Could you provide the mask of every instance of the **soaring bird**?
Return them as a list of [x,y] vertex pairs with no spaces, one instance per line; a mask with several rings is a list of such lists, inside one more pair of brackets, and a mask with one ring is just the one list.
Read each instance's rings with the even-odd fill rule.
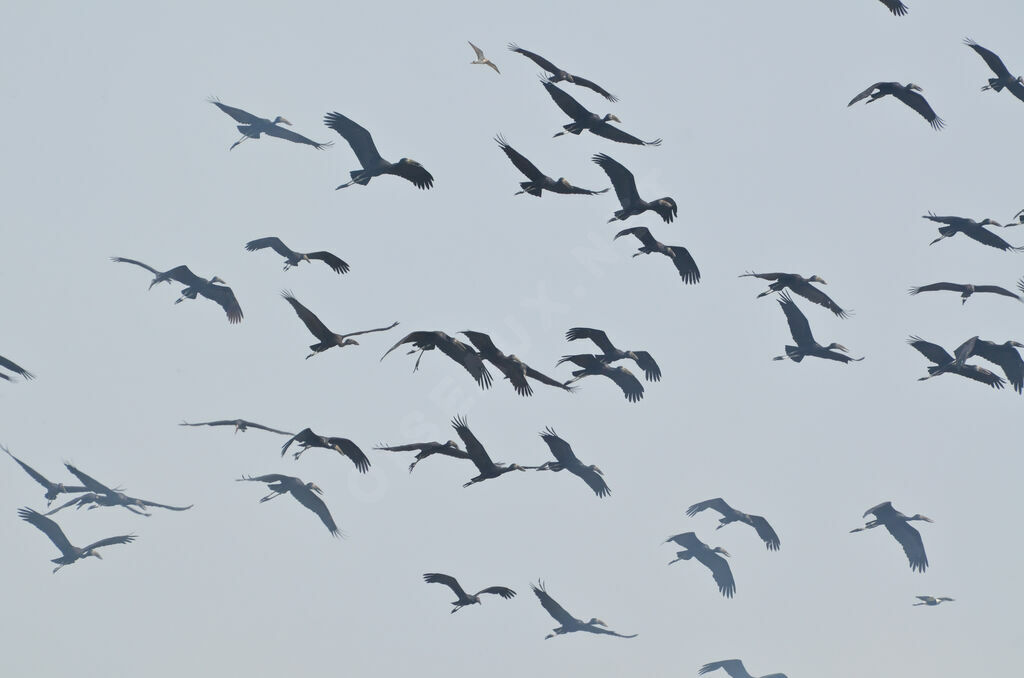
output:
[[351,337],[369,333],[380,332],[392,329],[399,324],[397,321],[388,326],[379,328],[353,332],[341,335],[335,333],[328,329],[316,315],[298,301],[290,291],[283,291],[282,296],[292,307],[311,333],[320,341],[310,346],[312,353],[305,357],[307,359],[336,346],[341,347],[360,344]]
[[154,507],[163,508],[175,511],[184,511],[190,509],[192,505],[182,507],[172,506],[128,496],[118,488],[111,488],[98,481],[69,463],[65,463],[66,469],[78,478],[89,492],[64,504],[45,515],[50,515],[66,507],[77,504],[79,509],[83,506],[94,508],[101,506],[112,507],[119,506],[139,515],[150,515],[144,510],[148,507]]
[[572,392],[572,388],[555,379],[547,376],[531,367],[514,355],[506,355],[497,348],[489,336],[485,333],[467,330],[462,332],[470,341],[479,353],[480,358],[489,362],[500,370],[509,380],[516,392],[522,396],[530,396],[533,392],[527,378],[532,379],[553,387]]
[[211,98],[207,100],[238,122],[244,123],[236,127],[243,136],[228,149],[231,150],[248,139],[257,139],[263,134],[280,138],[297,143],[307,144],[319,150],[332,146],[334,142],[319,143],[284,128],[279,124],[292,125],[289,121],[279,115],[273,120],[258,117],[241,109],[225,105],[215,98]]
[[948,597],[936,597],[925,595],[915,597],[923,602],[914,603],[913,606],[936,606],[947,601],[954,601],[955,599]]
[[761,516],[748,514],[735,510],[721,498],[715,498],[691,505],[686,512],[688,516],[692,517],[707,509],[711,509],[721,514],[723,517],[719,519],[719,524],[716,529],[720,529],[733,522],[742,522],[754,528],[768,550],[780,550],[780,540],[777,534],[765,518]]
[[895,16],[903,16],[907,14],[909,8],[900,0],[880,0]]
[[483,446],[470,430],[465,417],[457,416],[452,420],[452,425],[458,435],[464,443],[470,459],[478,469],[480,473],[463,485],[464,488],[485,480],[499,477],[504,474],[513,471],[525,471],[526,468],[514,463],[509,465],[493,462]]
[[457,442],[450,440],[444,443],[434,442],[413,443],[393,446],[379,446],[374,448],[375,450],[396,451],[418,451],[409,467],[410,474],[419,462],[436,454],[461,459],[470,460],[470,455],[459,447]]
[[619,118],[610,113],[600,117],[587,109],[567,93],[548,81],[541,82],[551,97],[562,111],[574,121],[563,126],[564,131],[554,134],[555,137],[568,133],[579,135],[587,128],[594,134],[621,143],[645,146],[660,146],[662,142],[661,138],[650,141],[644,141],[609,124],[611,122],[621,122]]
[[924,91],[921,87],[913,83],[909,83],[905,86],[897,82],[879,82],[872,85],[856,96],[849,102],[848,107],[870,96],[867,103],[873,102],[887,95],[893,96],[918,113],[927,120],[934,130],[940,130],[946,124],[934,111],[927,101],[919,92]]
[[685,549],[684,551],[678,551],[676,560],[670,561],[669,565],[680,560],[689,560],[694,558],[710,570],[721,594],[729,599],[735,594],[736,586],[729,564],[722,556],[730,556],[722,547],[711,547],[699,540],[693,531],[675,535],[666,539],[665,543],[673,542]]
[[548,427],[540,435],[549,448],[556,461],[543,463],[537,470],[544,470],[557,471],[566,470],[582,479],[595,493],[599,497],[607,497],[612,492],[604,480],[602,470],[595,465],[584,465],[575,455],[569,443],[557,435],[552,428]]
[[501,149],[517,169],[531,181],[519,182],[522,189],[514,195],[526,193],[541,198],[543,190],[560,194],[596,195],[608,192],[608,188],[597,191],[576,187],[563,177],[556,180],[544,174],[529,160],[509,145],[502,136],[498,135],[495,139]]
[[841,318],[848,318],[849,311],[842,309],[826,294],[818,288],[814,287],[811,283],[827,284],[825,280],[816,274],[806,278],[798,274],[777,272],[769,273],[757,273],[748,271],[738,277],[754,277],[766,280],[774,281],[769,285],[769,289],[759,294],[758,299],[774,292],[781,292],[787,288],[797,294],[818,305],[825,307]]
[[969,365],[965,363],[970,348],[970,340],[961,345],[955,352],[956,357],[952,356],[941,346],[924,340],[916,336],[911,336],[908,341],[911,346],[927,358],[933,365],[928,367],[928,376],[921,377],[917,380],[922,381],[946,373],[953,373],[985,384],[997,389],[1002,389],[1005,383],[1003,379],[989,370],[976,365]]
[[[733,678],[755,678],[745,668],[741,660],[735,659],[712,662],[704,665],[698,670],[698,675],[703,675],[718,669],[723,669],[727,674]],[[786,674],[780,673],[772,673],[759,678],[787,678]]]
[[667,196],[651,202],[644,200],[639,196],[633,174],[623,165],[604,153],[600,153],[593,156],[592,160],[604,170],[611,180],[622,209],[616,211],[608,223],[618,220],[623,221],[632,216],[637,216],[649,210],[658,213],[666,223],[671,223],[678,212],[677,204],[673,198]]
[[198,296],[202,296],[215,302],[225,310],[230,323],[235,324],[241,322],[243,314],[238,301],[231,288],[227,287],[224,280],[216,276],[206,279],[194,274],[186,265],[181,265],[166,271],[159,271],[146,264],[136,260],[119,257],[111,257],[112,261],[120,263],[129,263],[143,268],[153,273],[155,277],[150,284],[150,288],[159,283],[175,281],[186,286],[181,292],[181,296],[175,303],[179,303],[186,299],[194,299]]
[[545,639],[572,632],[587,632],[597,634],[609,635],[622,638],[635,638],[637,634],[626,635],[618,633],[607,628],[607,623],[597,618],[591,618],[588,622],[584,622],[580,619],[574,617],[551,597],[547,592],[543,582],[538,581],[537,585],[530,584],[542,607],[561,625],[552,631]]
[[338,528],[325,503],[316,495],[322,495],[323,491],[313,482],[305,483],[299,478],[278,474],[269,474],[255,477],[245,476],[235,480],[242,481],[267,482],[269,489],[273,491],[259,501],[263,503],[283,494],[289,493],[301,504],[317,515],[333,536],[344,536]]
[[38,483],[43,486],[46,491],[44,496],[47,501],[48,507],[61,493],[78,493],[87,492],[89,488],[82,486],[67,486],[62,483],[54,483],[50,481],[41,474],[12,454],[7,447],[0,445],[0,449],[7,453],[28,475]]
[[50,561],[59,565],[52,571],[55,573],[65,566],[87,557],[93,556],[102,559],[96,549],[109,545],[130,543],[136,539],[136,535],[125,535],[110,537],[100,540],[83,547],[73,546],[56,522],[27,507],[18,509],[18,516],[28,522],[47,535],[54,544],[61,552],[61,556]]
[[471,42],[467,41],[476,54],[476,60],[469,63],[473,64],[477,64],[490,66],[492,68],[500,75],[500,71],[497,65],[487,58],[484,55],[482,50]]
[[984,228],[985,225],[1002,226],[997,222],[988,217],[980,222],[971,219],[954,216],[938,216],[930,212],[922,218],[946,225],[938,228],[940,237],[932,241],[930,245],[960,233],[982,244],[1004,251],[1017,252],[1024,251],[1024,247],[1014,247],[1005,240]]
[[483,363],[480,355],[472,348],[455,338],[440,331],[417,331],[409,334],[394,345],[382,356],[381,360],[392,351],[404,344],[413,344],[414,348],[409,354],[420,352],[413,368],[415,372],[425,351],[437,349],[466,369],[482,389],[488,389],[492,383],[492,376]]
[[249,428],[253,428],[283,435],[292,436],[293,433],[271,428],[252,422],[240,419],[233,420],[218,420],[206,422],[201,422],[191,423],[182,421],[179,425],[192,427],[203,426],[234,426],[234,433],[244,432]]
[[[8,370],[18,374],[27,380],[35,379],[35,375],[29,372],[12,361],[1,356],[0,357],[0,366]],[[0,372],[0,378],[9,381],[13,381],[10,376]]]
[[908,523],[912,521],[922,521],[932,523],[931,519],[918,513],[909,517],[894,509],[891,502],[887,501],[867,510],[862,516],[872,514],[876,517],[867,523],[864,527],[852,529],[851,533],[872,529],[883,525],[902,547],[908,559],[911,569],[922,573],[928,568],[928,562],[920,533]]
[[304,451],[312,447],[328,449],[333,450],[348,458],[353,462],[360,473],[368,473],[371,464],[369,460],[359,447],[350,439],[338,437],[326,437],[315,433],[309,428],[305,428],[291,437],[282,447],[281,456],[285,455],[290,445],[294,442],[298,443],[300,447],[293,455],[296,460],[300,458]]
[[623,351],[614,346],[604,331],[597,329],[581,327],[573,327],[568,330],[565,336],[568,341],[589,339],[595,343],[602,353],[596,357],[607,363],[628,359],[632,360],[644,371],[646,380],[650,382],[660,381],[662,374],[659,366],[652,356],[646,351]]
[[797,346],[785,345],[785,356],[777,356],[773,360],[783,360],[787,357],[795,362],[800,362],[805,357],[811,356],[846,363],[863,360],[863,358],[853,358],[845,354],[849,350],[840,344],[834,342],[824,347],[815,340],[806,317],[793,301],[787,292],[783,292],[778,300],[782,309],[786,316],[793,340],[796,342]]
[[556,66],[551,62],[539,55],[521,48],[514,43],[510,43],[507,49],[524,56],[531,60],[545,70],[552,74],[546,82],[555,83],[564,81],[593,90],[611,102],[615,102],[619,99],[595,83],[580,76],[574,75]]
[[[967,299],[975,293],[991,293],[1014,298],[1020,301],[1024,302],[1024,298],[1005,289],[999,286],[991,285],[985,285],[963,284],[948,282],[940,282],[918,287],[910,287],[909,294],[916,295],[922,292],[939,291],[950,291],[959,292],[962,300],[962,304],[965,304]],[[1024,289],[1024,281],[1018,284]]]
[[504,599],[510,599],[516,596],[516,592],[509,588],[501,586],[492,586],[481,590],[474,594],[468,594],[454,577],[439,573],[427,573],[423,575],[424,582],[441,584],[449,587],[459,599],[451,603],[454,606],[450,613],[455,613],[465,606],[475,604],[481,604],[480,594],[491,594],[498,595]]
[[964,44],[970,47],[982,58],[997,77],[988,79],[988,85],[982,87],[982,91],[991,90],[998,93],[1005,88],[1020,100],[1024,102],[1024,80],[1021,76],[1013,77],[1000,58],[993,52],[979,45],[969,38],[965,38]]
[[1016,341],[1010,340],[1000,344],[987,340],[982,340],[976,336],[966,342],[964,359],[973,356],[978,356],[990,362],[1000,366],[1009,382],[1017,393],[1024,393],[1024,362],[1016,348],[1024,348],[1024,344]]
[[638,248],[638,252],[631,256],[635,257],[644,254],[658,253],[669,257],[676,268],[683,282],[687,284],[694,284],[700,281],[700,273],[696,263],[686,247],[678,246],[668,246],[657,241],[646,227],[635,227],[622,230],[615,235],[613,240],[626,235],[633,235],[641,242],[642,246]]
[[569,362],[581,368],[572,372],[573,378],[566,383],[567,387],[585,377],[598,375],[607,377],[618,385],[628,402],[637,402],[643,398],[645,390],[642,383],[628,369],[618,366],[611,366],[600,356],[585,354],[563,356],[557,364]]
[[322,261],[330,267],[335,273],[342,274],[346,273],[351,269],[347,263],[332,253],[325,251],[319,251],[307,253],[301,253],[291,250],[278,237],[265,237],[247,242],[245,247],[246,251],[257,251],[268,247],[287,259],[283,268],[286,271],[304,261],[309,262],[316,260]]
[[430,189],[433,184],[433,176],[419,163],[412,159],[403,157],[396,164],[383,159],[379,153],[369,132],[358,124],[337,112],[325,114],[324,124],[337,132],[348,142],[360,163],[363,169],[350,171],[350,181],[337,187],[336,190],[355,184],[366,185],[373,177],[388,174],[399,176],[413,183],[419,189]]

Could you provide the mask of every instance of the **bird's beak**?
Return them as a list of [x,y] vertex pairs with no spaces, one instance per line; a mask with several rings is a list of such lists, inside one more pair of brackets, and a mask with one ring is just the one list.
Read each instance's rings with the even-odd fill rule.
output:
[[279,122],[287,125],[292,126],[292,123],[286,119],[282,117],[279,117]]
[[849,353],[849,350],[845,347],[841,345],[835,343],[834,348],[841,351],[845,353]]
[[931,519],[925,516],[921,516],[921,520],[925,521],[926,522],[933,523],[935,522]]
[[92,551],[92,555],[99,559],[102,559],[102,557],[99,553],[94,551],[93,553]]
[[612,121],[616,122],[621,123],[621,121],[618,117],[614,115],[610,115],[609,120]]

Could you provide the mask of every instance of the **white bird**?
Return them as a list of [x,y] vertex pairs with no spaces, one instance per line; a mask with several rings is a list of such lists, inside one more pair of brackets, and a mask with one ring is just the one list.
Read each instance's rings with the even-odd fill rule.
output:
[[484,56],[484,54],[482,50],[471,42],[467,41],[475,52],[477,58],[471,64],[487,65],[493,68],[496,72],[500,74],[500,70],[494,63]]

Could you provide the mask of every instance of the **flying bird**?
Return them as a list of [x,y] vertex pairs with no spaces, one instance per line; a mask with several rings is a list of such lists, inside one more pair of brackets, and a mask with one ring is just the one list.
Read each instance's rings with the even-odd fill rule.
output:
[[181,292],[181,297],[173,303],[177,304],[187,299],[196,299],[199,295],[211,300],[223,308],[231,324],[240,323],[244,316],[238,301],[231,288],[227,287],[224,280],[216,276],[206,279],[194,274],[186,265],[181,265],[166,271],[159,271],[146,264],[136,260],[112,256],[111,260],[118,263],[129,263],[143,268],[154,274],[154,278],[150,284],[150,288],[159,283],[175,281],[186,286]]
[[787,292],[783,292],[778,300],[782,309],[786,316],[793,340],[796,342],[797,346],[785,345],[785,356],[777,356],[773,360],[783,360],[787,357],[795,362],[800,362],[806,357],[811,356],[846,363],[863,360],[863,358],[853,358],[846,354],[849,350],[840,344],[834,342],[824,347],[815,340],[806,317],[793,301]]
[[389,330],[398,325],[397,321],[386,327],[372,329],[348,333],[343,335],[337,334],[328,329],[316,315],[298,301],[291,292],[286,290],[282,292],[282,296],[293,308],[300,319],[319,342],[309,346],[312,353],[306,356],[306,360],[335,346],[340,347],[359,344],[359,342],[349,337]]
[[925,118],[935,131],[942,129],[945,123],[934,111],[927,101],[919,92],[924,91],[921,87],[913,83],[909,83],[905,86],[897,82],[877,82],[856,96],[849,102],[848,107],[870,96],[867,103],[873,102],[887,95],[893,96]]
[[977,356],[997,365],[1002,369],[1007,379],[1017,393],[1024,393],[1024,363],[1017,349],[1024,348],[1024,344],[1016,341],[1010,340],[1000,344],[987,340],[982,340],[976,336],[965,342],[964,359],[973,356]]
[[543,583],[539,581],[537,585],[530,584],[542,607],[561,625],[552,631],[545,639],[572,632],[587,632],[597,634],[609,635],[622,638],[635,638],[637,634],[626,635],[618,633],[607,628],[607,623],[597,618],[591,618],[588,622],[584,622],[580,619],[574,617],[548,594]]
[[956,357],[952,356],[941,346],[924,340],[916,336],[911,336],[907,342],[934,364],[928,367],[928,376],[921,377],[917,380],[922,381],[941,374],[952,373],[983,383],[997,389],[1002,389],[1006,383],[1003,379],[989,370],[976,365],[969,365],[965,363],[970,346],[970,340],[961,345],[955,352]]
[[374,448],[375,450],[394,451],[418,451],[409,467],[410,474],[419,462],[435,454],[461,459],[470,460],[469,454],[460,448],[457,442],[450,440],[444,443],[434,442],[414,443],[392,446],[379,446]]
[[909,8],[900,0],[880,0],[895,16],[903,16],[907,14]]
[[661,138],[650,141],[644,141],[609,124],[611,122],[622,122],[614,115],[609,113],[601,117],[585,108],[570,95],[548,81],[541,82],[553,100],[566,115],[574,121],[563,126],[563,131],[555,134],[555,137],[568,133],[578,135],[585,129],[589,130],[594,134],[621,143],[645,146],[660,146],[662,142]]
[[90,556],[102,559],[96,549],[109,545],[130,543],[136,539],[136,535],[125,535],[110,537],[100,540],[83,547],[74,547],[56,522],[29,508],[25,507],[18,510],[19,517],[28,522],[47,535],[54,544],[61,552],[61,556],[50,561],[59,565],[52,571],[55,573],[65,566]]
[[419,363],[425,351],[437,349],[450,358],[464,367],[476,381],[483,390],[490,387],[492,383],[492,376],[484,364],[479,354],[472,348],[455,338],[440,331],[417,331],[409,334],[394,345],[382,356],[381,361],[392,351],[404,344],[413,344],[414,348],[409,354],[419,352],[418,356],[414,366],[414,372],[418,369]]
[[[29,380],[34,379],[35,375],[29,372],[12,361],[1,356],[0,357],[0,366],[23,377],[24,379]],[[9,381],[13,381],[10,376],[0,372],[0,378]]]
[[1014,247],[1005,240],[984,228],[985,225],[1002,226],[997,222],[988,217],[980,222],[971,219],[954,216],[938,216],[930,212],[922,218],[945,225],[938,228],[940,237],[932,241],[930,245],[960,233],[982,244],[1004,251],[1017,252],[1024,251],[1024,247]]
[[722,547],[711,547],[699,540],[693,531],[675,535],[666,539],[665,543],[672,542],[686,549],[677,553],[677,558],[669,563],[670,565],[681,560],[689,560],[694,558],[710,570],[721,594],[725,597],[732,598],[735,593],[736,585],[729,564],[722,556],[730,556]]
[[487,58],[484,55],[482,50],[471,42],[467,41],[476,54],[476,60],[469,63],[473,64],[477,64],[490,66],[492,68],[500,75],[500,71],[497,65]]
[[516,596],[516,592],[509,588],[501,586],[492,586],[481,590],[474,594],[468,594],[454,577],[439,573],[427,573],[423,575],[424,582],[441,584],[449,587],[459,599],[451,603],[454,606],[450,613],[455,613],[465,606],[475,604],[481,604],[480,595],[485,594],[492,594],[497,595],[504,599],[510,599]]
[[510,43],[507,49],[526,57],[548,72],[552,74],[546,82],[555,83],[564,81],[593,90],[611,102],[615,102],[619,99],[595,83],[580,76],[574,75],[556,66],[551,62],[539,55],[521,48],[514,43]]
[[419,163],[412,159],[403,157],[396,164],[383,159],[379,153],[369,132],[353,121],[337,112],[325,114],[324,124],[337,132],[348,142],[360,163],[363,169],[350,171],[350,181],[337,187],[336,190],[355,184],[366,185],[373,177],[389,174],[401,177],[413,183],[419,189],[430,189],[433,184],[433,176]]
[[638,248],[638,252],[631,256],[635,257],[644,254],[658,253],[669,257],[676,268],[684,284],[697,284],[700,280],[700,273],[696,263],[686,248],[681,246],[668,246],[657,241],[646,227],[634,227],[622,230],[615,235],[613,240],[626,235],[633,235],[641,242],[642,246]]
[[464,488],[485,480],[499,477],[504,474],[513,471],[525,471],[526,468],[514,463],[509,465],[493,462],[483,446],[470,430],[465,417],[457,416],[452,420],[452,425],[458,435],[465,445],[470,459],[478,469],[480,473],[463,485]]
[[565,383],[569,386],[587,376],[604,376],[610,379],[618,385],[628,402],[637,402],[643,398],[645,390],[642,383],[628,369],[618,366],[611,366],[599,356],[586,354],[564,356],[556,363],[559,365],[565,362],[569,362],[581,368],[572,372],[573,379]]
[[922,602],[914,603],[913,606],[936,606],[947,601],[954,601],[955,599],[948,597],[936,597],[924,595],[915,597]]
[[293,433],[271,428],[252,422],[240,419],[232,420],[220,420],[205,422],[190,423],[182,421],[179,425],[192,427],[203,426],[234,426],[234,433],[244,432],[251,428],[289,436],[295,435]]
[[278,115],[274,120],[258,117],[241,109],[225,105],[215,98],[211,98],[207,100],[238,122],[243,124],[237,126],[238,131],[244,135],[228,149],[231,150],[248,139],[258,139],[262,133],[297,143],[307,144],[319,150],[332,146],[334,142],[318,143],[280,126],[282,124],[291,126],[291,122]]
[[73,499],[46,514],[50,515],[66,507],[77,504],[78,508],[85,506],[91,509],[102,506],[111,507],[119,506],[139,515],[150,515],[144,510],[148,507],[154,507],[163,508],[175,511],[184,511],[190,509],[192,505],[182,507],[172,506],[128,496],[120,489],[108,487],[69,463],[65,463],[66,469],[78,478],[89,492]]
[[295,441],[301,447],[292,455],[297,461],[305,451],[311,447],[331,449],[348,458],[354,463],[360,473],[368,473],[371,464],[369,460],[359,447],[352,441],[346,438],[336,437],[327,437],[316,434],[309,428],[305,428],[293,436],[282,446],[281,456],[285,455],[290,445]]
[[553,462],[549,461],[541,465],[537,470],[548,470],[557,472],[562,470],[566,470],[582,479],[594,492],[599,497],[607,497],[612,492],[604,480],[602,470],[595,465],[584,465],[575,455],[569,443],[557,435],[552,428],[548,427],[540,435],[557,461]]
[[893,508],[891,502],[887,501],[867,510],[862,516],[872,514],[876,517],[867,523],[864,527],[852,529],[851,533],[872,529],[883,525],[902,547],[907,557],[912,571],[923,572],[928,568],[928,562],[920,533],[908,523],[912,521],[922,521],[932,523],[932,520],[920,514],[909,517]]
[[[1024,298],[1007,290],[1003,287],[992,285],[985,285],[963,284],[948,282],[939,282],[918,287],[912,287],[908,290],[910,295],[916,295],[922,292],[939,291],[950,291],[959,292],[962,300],[962,304],[965,304],[967,299],[975,293],[991,293],[1014,298],[1020,301],[1024,302]],[[1024,292],[1024,279],[1019,284]]]
[[313,482],[303,483],[300,478],[276,474],[269,474],[255,477],[245,476],[235,480],[240,481],[250,481],[267,483],[271,493],[261,499],[260,504],[283,494],[289,493],[302,505],[317,515],[333,536],[344,536],[338,528],[326,505],[318,495],[322,495],[323,491]]
[[604,362],[609,363],[627,359],[632,360],[644,371],[646,380],[650,382],[660,381],[662,374],[659,366],[652,356],[646,351],[623,351],[614,346],[604,331],[597,329],[581,327],[572,327],[566,333],[565,338],[569,341],[590,339],[603,352],[596,356]]
[[1012,75],[999,57],[993,52],[979,45],[969,38],[965,38],[964,44],[970,47],[982,58],[997,77],[988,79],[988,85],[982,87],[982,91],[991,90],[998,93],[1004,88],[1011,92],[1018,100],[1024,101],[1024,78]]
[[347,273],[350,269],[347,263],[332,253],[325,251],[319,251],[307,253],[301,253],[291,250],[278,237],[266,237],[247,242],[245,247],[246,251],[257,251],[268,247],[287,259],[283,268],[286,271],[304,261],[309,262],[316,260],[324,262],[335,272],[339,274]]
[[67,493],[78,493],[87,492],[89,488],[82,486],[67,486],[62,483],[54,483],[50,481],[41,474],[12,454],[7,447],[0,445],[0,449],[7,453],[28,475],[38,483],[43,486],[46,491],[44,497],[47,501],[48,507],[60,494]]
[[524,396],[531,396],[533,392],[527,378],[531,379],[572,393],[573,389],[559,381],[543,374],[528,365],[514,355],[507,355],[498,349],[487,334],[474,331],[464,331],[460,333],[467,337],[479,353],[480,358],[489,362],[500,370],[509,380],[517,394]]
[[608,223],[618,220],[623,221],[632,216],[637,216],[649,210],[657,213],[667,223],[671,223],[678,212],[677,204],[672,197],[664,197],[652,202],[645,201],[639,196],[633,174],[623,165],[606,154],[600,153],[593,156],[592,160],[602,168],[611,180],[622,209],[616,211]]
[[711,509],[723,515],[716,529],[720,529],[728,524],[736,522],[744,523],[754,528],[768,550],[780,550],[780,540],[777,534],[765,518],[761,516],[748,514],[735,510],[721,498],[715,498],[691,505],[686,512],[688,516],[692,517],[707,509]]
[[850,312],[843,309],[826,294],[818,288],[814,287],[811,283],[827,284],[825,280],[816,274],[806,278],[798,274],[777,272],[771,273],[757,273],[748,271],[738,277],[754,277],[766,280],[774,281],[769,285],[769,289],[759,294],[758,299],[774,292],[781,292],[787,288],[797,294],[818,305],[825,307],[841,318],[847,318]]
[[508,144],[502,136],[498,135],[495,139],[499,146],[516,168],[531,181],[519,182],[522,189],[514,195],[526,193],[541,198],[543,190],[560,194],[595,195],[607,192],[608,188],[597,191],[576,187],[563,177],[558,179],[557,181],[541,172],[534,164]]
[[[704,665],[698,670],[698,675],[703,675],[718,669],[723,669],[727,674],[733,678],[755,678],[745,668],[741,660],[735,659],[712,662]],[[786,674],[778,673],[772,673],[759,678],[787,678]]]

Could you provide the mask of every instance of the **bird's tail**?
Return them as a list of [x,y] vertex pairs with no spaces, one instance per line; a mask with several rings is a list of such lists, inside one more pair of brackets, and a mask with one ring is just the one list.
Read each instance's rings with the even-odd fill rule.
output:
[[350,172],[350,177],[353,183],[361,185],[367,185],[372,177],[364,174],[363,170],[354,170]]
[[542,188],[538,186],[532,182],[521,182],[520,185],[524,192],[530,195],[537,197],[542,197]]
[[1005,86],[999,79],[992,78],[988,79],[989,85],[986,89],[990,89],[996,92],[1000,92]]
[[795,362],[800,363],[804,357],[804,354],[800,351],[798,347],[787,345],[785,349],[786,356]]

